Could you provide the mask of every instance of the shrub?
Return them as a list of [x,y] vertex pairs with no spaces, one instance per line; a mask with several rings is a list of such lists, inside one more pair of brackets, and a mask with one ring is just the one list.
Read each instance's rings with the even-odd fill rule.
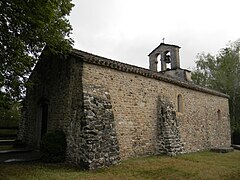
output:
[[42,160],[45,162],[55,163],[60,162],[64,162],[65,160],[66,148],[67,146],[66,139],[65,135],[63,131],[56,131],[52,133],[47,133],[43,138],[41,143],[40,148],[42,155]]

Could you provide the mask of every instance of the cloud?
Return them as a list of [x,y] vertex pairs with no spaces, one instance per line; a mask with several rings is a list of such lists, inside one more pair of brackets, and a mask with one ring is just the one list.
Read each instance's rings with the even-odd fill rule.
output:
[[171,44],[175,44],[183,47],[180,49],[181,65],[184,68],[190,68],[194,66],[194,62],[197,54],[203,51],[215,54],[220,48],[224,47],[229,40],[235,40],[239,38],[240,26],[238,18],[238,9],[240,4],[239,0],[218,1],[214,0],[198,0],[194,1],[184,0],[180,1],[176,0],[165,1],[161,0],[101,0],[73,0],[76,5],[70,17],[70,21],[73,27],[73,37],[75,41],[75,48],[80,49],[109,58],[135,65],[148,68],[148,53],[158,45],[165,36],[165,42]]

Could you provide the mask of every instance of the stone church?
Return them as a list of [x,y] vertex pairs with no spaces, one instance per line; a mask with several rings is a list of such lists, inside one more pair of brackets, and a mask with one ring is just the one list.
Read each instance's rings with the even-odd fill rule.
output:
[[[28,145],[38,148],[44,133],[62,130],[66,133],[67,146],[66,161],[85,168],[92,169],[113,165],[124,159],[131,157],[162,154],[173,155],[181,153],[193,152],[223,146],[230,146],[231,142],[228,103],[228,95],[195,85],[191,81],[191,75],[190,71],[180,68],[179,46],[162,43],[149,54],[149,69],[142,68],[112,60],[82,51],[74,49],[69,54],[57,56],[44,51],[30,77],[33,86],[28,88],[24,106],[24,111],[19,133],[19,138]],[[158,63],[161,63],[161,70],[158,70]]]

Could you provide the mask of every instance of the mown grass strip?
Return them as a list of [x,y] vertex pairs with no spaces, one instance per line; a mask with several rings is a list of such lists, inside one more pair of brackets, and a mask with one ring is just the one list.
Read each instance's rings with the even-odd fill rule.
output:
[[160,156],[154,156],[134,158],[122,161],[119,165],[107,168],[90,171],[83,171],[78,168],[64,164],[55,164],[33,163],[5,164],[0,164],[0,179],[72,179],[239,179],[240,175],[240,151],[235,151],[233,152],[224,154],[211,152],[202,152],[180,155],[176,157]]

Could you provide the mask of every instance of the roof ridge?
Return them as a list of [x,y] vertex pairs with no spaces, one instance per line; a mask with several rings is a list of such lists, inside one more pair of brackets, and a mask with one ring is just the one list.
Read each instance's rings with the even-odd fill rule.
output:
[[124,72],[133,73],[141,75],[146,77],[155,79],[174,84],[182,87],[191,89],[203,92],[222,97],[229,98],[229,96],[223,93],[207,88],[194,84],[191,82],[178,81],[178,80],[168,77],[164,75],[160,72],[154,72],[148,69],[132,65],[107,58],[80,50],[74,49],[72,49],[71,53],[73,56],[82,57],[82,60],[88,63],[94,64],[106,67]]

